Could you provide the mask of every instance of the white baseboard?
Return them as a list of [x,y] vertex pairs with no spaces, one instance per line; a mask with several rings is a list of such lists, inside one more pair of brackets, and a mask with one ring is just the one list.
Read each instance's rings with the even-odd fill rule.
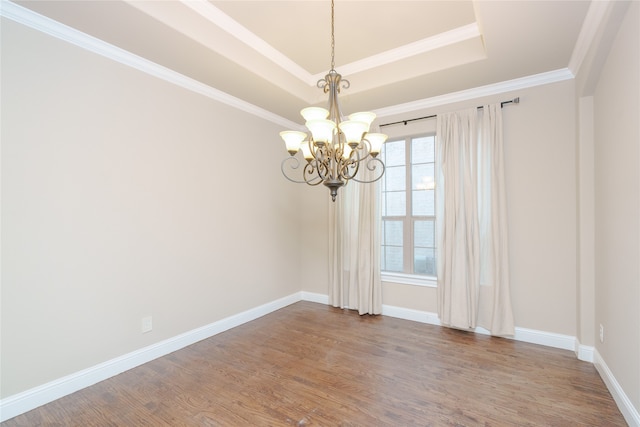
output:
[[329,305],[329,300],[328,295],[308,292],[303,291],[302,294],[302,300],[312,302],[319,303],[327,305]]
[[253,320],[301,300],[303,294],[299,292],[288,296],[237,314],[157,343],[83,370],[20,393],[0,400],[0,422],[4,421],[87,387],[148,362],[235,327]]
[[440,326],[440,322],[437,314],[418,310],[399,307],[386,305],[383,305],[382,310],[382,315],[408,320],[429,324]]
[[640,427],[640,414],[626,394],[596,349],[594,351],[594,364],[604,382],[629,426],[634,427]]
[[[576,347],[576,338],[571,336],[517,327],[516,326],[514,340],[543,345],[556,348],[575,351]],[[439,317],[436,313],[385,305],[383,305],[383,315],[430,324],[435,325],[440,325]],[[475,333],[490,334],[486,329],[479,327],[475,329]]]
[[520,341],[552,347],[567,350],[575,351],[576,345],[576,338],[572,336],[523,328],[517,327],[516,326],[514,339]]
[[576,339],[576,352],[578,359],[587,362],[594,363],[594,354],[595,348],[592,346],[587,346],[580,344]]

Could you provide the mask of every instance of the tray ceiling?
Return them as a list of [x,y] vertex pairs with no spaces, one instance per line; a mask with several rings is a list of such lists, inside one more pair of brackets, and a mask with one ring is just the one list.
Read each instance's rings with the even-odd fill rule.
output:
[[[363,1],[335,0],[335,67],[352,85],[341,93],[351,110],[382,108],[561,69],[568,67],[590,5],[590,1],[485,1]],[[15,1],[24,7],[290,120],[300,122],[298,111],[309,104],[324,103],[326,98],[316,84],[331,66],[330,1],[209,1],[205,0],[175,1]]]

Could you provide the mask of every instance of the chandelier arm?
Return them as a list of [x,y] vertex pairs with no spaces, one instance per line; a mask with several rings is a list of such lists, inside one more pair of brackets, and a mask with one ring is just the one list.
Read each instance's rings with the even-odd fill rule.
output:
[[383,161],[378,158],[369,158],[365,165],[368,170],[372,171],[376,171],[377,167],[376,162],[381,166],[379,175],[373,179],[369,180],[360,180],[354,177],[353,180],[357,182],[364,183],[372,183],[377,181],[381,179],[384,174],[385,170],[385,166]]
[[317,146],[311,141],[311,150],[315,160],[316,166],[315,170],[319,178],[323,181],[333,178],[334,174],[331,168],[332,160],[332,152],[331,143],[326,143],[321,146]]
[[299,168],[300,164],[300,162],[297,158],[293,157],[286,157],[281,163],[281,171],[285,177],[287,179],[292,182],[297,183],[305,183],[305,181],[298,180],[291,178],[285,170],[285,165],[289,164],[288,165],[288,166],[291,170],[295,170]]
[[[344,178],[346,182],[347,181],[354,179],[358,172],[360,165],[359,161],[350,161],[343,166],[341,170],[340,176]],[[350,168],[353,171],[349,172]]]
[[332,178],[331,172],[328,166],[328,161],[327,163],[326,161],[319,164],[317,169],[317,173],[319,177],[322,181],[325,181]]
[[317,168],[316,168],[319,178],[323,181],[332,175],[330,175],[330,171],[331,172],[329,167],[330,161],[330,156],[328,144],[326,144],[321,147],[317,147],[312,150],[313,155],[317,164]]
[[328,158],[330,159],[329,164],[329,174],[331,178],[335,178],[341,176],[339,166],[340,162],[340,158],[338,155],[338,151],[339,151],[333,143],[332,146],[328,148]]
[[336,134],[336,136],[338,143],[333,145],[330,149],[331,157],[332,160],[331,163],[333,166],[332,173],[332,177],[336,178],[341,176],[341,169],[340,171],[342,156],[342,152],[340,148],[343,146],[340,143],[340,134]]
[[[359,165],[361,160],[358,151],[352,150],[349,156],[349,158],[344,161],[340,162],[340,176],[347,181],[351,180],[356,176],[359,169]],[[353,172],[349,173],[350,168]]]
[[[314,166],[307,163],[303,169],[303,179],[301,180],[295,179],[289,176],[285,169],[286,164],[290,164],[287,166],[292,170],[297,170],[300,166],[300,162],[298,158],[294,157],[286,157],[281,163],[281,170],[286,179],[292,182],[297,183],[305,183],[311,185],[316,185],[322,182],[318,176],[314,177],[311,179],[307,179],[306,176],[311,174],[306,172],[309,167],[311,167],[313,172]],[[319,181],[316,183],[312,182],[317,179]]]
[[311,137],[309,142],[310,146],[310,150],[314,158],[315,159],[319,162],[324,162],[327,156],[327,144],[321,145],[316,145],[316,144],[312,138]]
[[361,141],[358,147],[358,148],[362,150],[362,155],[363,153],[361,160],[363,160],[370,156],[372,157],[371,154],[371,145],[367,138],[366,140],[366,134],[365,136]]
[[[307,163],[304,168],[303,173],[304,182],[310,186],[314,186],[318,185],[324,181],[321,178],[318,173],[318,168],[311,163]],[[317,174],[313,177],[314,172]]]
[[319,79],[316,84],[317,87],[321,89],[323,89],[324,93],[327,93],[329,90],[329,81],[328,83],[326,79]]

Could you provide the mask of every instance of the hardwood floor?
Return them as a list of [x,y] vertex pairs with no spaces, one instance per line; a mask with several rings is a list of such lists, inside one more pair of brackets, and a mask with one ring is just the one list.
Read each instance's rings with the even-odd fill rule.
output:
[[8,426],[404,426],[625,426],[625,421],[592,364],[577,360],[572,352],[381,316],[359,316],[355,313],[308,302],[300,302],[151,362],[2,423]]

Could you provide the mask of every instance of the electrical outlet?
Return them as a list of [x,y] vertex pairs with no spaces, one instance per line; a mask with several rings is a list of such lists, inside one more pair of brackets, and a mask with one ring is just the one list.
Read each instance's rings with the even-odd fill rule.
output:
[[143,318],[142,317],[141,328],[142,333],[146,333],[151,331],[152,329],[152,316],[148,316]]
[[599,334],[600,342],[603,343],[604,341],[604,327],[601,323],[599,326]]

